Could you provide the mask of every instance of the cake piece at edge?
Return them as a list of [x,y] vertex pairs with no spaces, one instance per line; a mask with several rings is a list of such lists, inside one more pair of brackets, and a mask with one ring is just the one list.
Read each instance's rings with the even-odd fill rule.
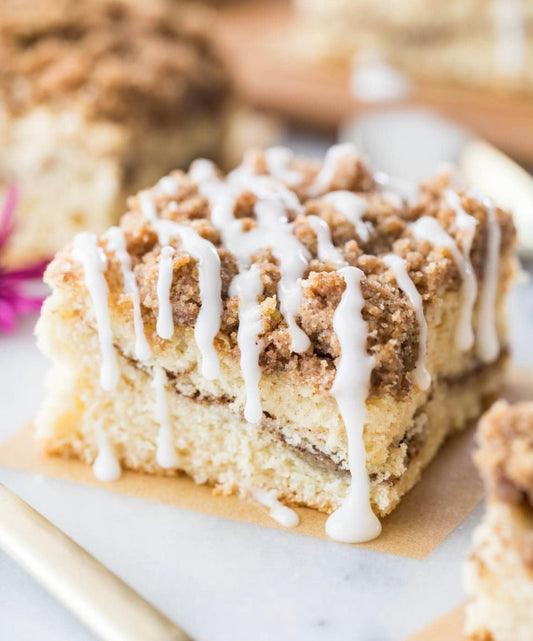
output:
[[6,0],[0,4],[0,51],[3,64],[0,73],[0,192],[15,182],[20,194],[16,225],[3,259],[13,266],[50,258],[77,233],[85,229],[100,233],[119,220],[126,206],[127,196],[149,185],[171,169],[185,167],[200,154],[220,160],[233,100],[228,74],[209,37],[210,19],[198,7],[176,7],[164,0],[147,3],[134,0],[81,0],[77,2],[51,0],[45,4]]
[[453,189],[444,175],[418,187],[370,171],[351,144],[332,146],[322,164],[299,158],[283,147],[247,154],[241,166],[225,177],[208,161],[195,161],[187,174],[174,172],[131,200],[120,225],[99,238],[84,233],[55,258],[46,275],[53,292],[45,304],[37,330],[40,347],[54,362],[48,381],[48,396],[37,418],[37,437],[47,452],[96,461],[99,450],[112,448],[122,466],[151,473],[174,474],[182,470],[199,483],[210,483],[222,492],[250,496],[265,491],[288,504],[305,505],[336,516],[328,521],[328,532],[341,540],[368,538],[378,530],[368,506],[379,516],[387,515],[415,483],[446,437],[474,422],[498,392],[508,352],[504,302],[513,271],[515,234],[510,216],[477,195]]
[[501,400],[481,419],[478,436],[479,447],[475,459],[484,481],[487,501],[483,521],[474,533],[474,548],[465,566],[465,584],[473,600],[468,604],[465,631],[468,639],[475,641],[528,641],[533,638],[533,403],[525,402],[510,406]]
[[[481,2],[477,0],[453,0],[439,5],[423,0],[405,0],[392,4],[386,0],[341,0],[325,3],[320,0],[294,0],[296,37],[305,42],[305,47],[299,47],[320,59],[341,64],[364,63],[370,51],[413,77],[435,82],[459,84],[467,88],[475,87],[497,92],[528,96],[533,92],[533,83],[529,70],[533,62],[533,5],[529,2]],[[365,94],[361,91],[360,99],[365,102]],[[391,100],[395,96],[390,86]],[[369,81],[368,92],[372,89]]]

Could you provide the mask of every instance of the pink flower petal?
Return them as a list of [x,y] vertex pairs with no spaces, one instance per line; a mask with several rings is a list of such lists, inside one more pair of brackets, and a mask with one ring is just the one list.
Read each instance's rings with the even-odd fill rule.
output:
[[43,300],[38,298],[26,296],[22,294],[17,294],[10,300],[17,314],[22,315],[35,312],[40,310]]
[[14,330],[16,325],[16,313],[12,305],[7,301],[0,299],[0,331],[6,332],[10,332]]

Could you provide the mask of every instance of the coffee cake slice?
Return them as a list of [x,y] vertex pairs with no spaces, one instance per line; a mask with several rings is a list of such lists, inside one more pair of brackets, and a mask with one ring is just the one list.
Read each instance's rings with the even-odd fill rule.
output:
[[[392,3],[388,0],[334,0],[330,2],[319,0],[293,0],[295,12],[295,31],[300,40],[300,48],[308,55],[346,65],[353,60],[366,66],[369,51],[413,77],[435,82],[459,84],[469,88],[482,88],[497,92],[531,96],[533,89],[533,78],[530,72],[533,61],[533,3],[529,1],[487,0],[451,0],[439,4],[426,0],[404,0]],[[370,75],[372,67],[368,66],[369,77],[382,88],[385,100],[396,98],[393,86],[379,75]],[[355,95],[362,100],[366,100],[366,93],[356,90]],[[371,90],[372,81],[367,81],[367,92]]]
[[220,159],[232,98],[229,77],[209,38],[210,19],[195,7],[156,0],[150,3],[133,0],[49,0],[45,3],[4,0],[0,5],[0,190],[16,182],[20,196],[15,230],[3,259],[13,265],[49,258],[81,230],[101,232],[118,221],[126,206],[126,196],[148,186],[171,169],[187,166],[198,154]]
[[465,584],[473,599],[467,609],[466,638],[478,641],[528,641],[533,638],[533,403],[522,403],[512,406],[499,401],[482,419],[479,430],[479,448],[476,454],[476,462],[484,480],[487,497],[486,513],[474,536],[474,549],[465,567]]
[[418,479],[447,436],[473,422],[498,391],[508,351],[504,303],[514,265],[515,233],[510,216],[477,195],[453,189],[444,175],[418,187],[370,171],[351,144],[332,146],[322,164],[295,157],[284,147],[249,153],[239,167],[224,177],[210,161],[197,160],[187,173],[174,172],[129,201],[129,212],[103,236],[80,234],[52,263],[45,278],[54,291],[45,304],[37,330],[40,347],[53,361],[46,401],[37,419],[37,437],[47,452],[95,462],[97,474],[115,478],[121,467],[157,474],[187,473],[198,483],[210,483],[222,492],[253,496],[276,507],[276,501],[313,507],[329,514],[328,533],[339,540],[354,541],[375,537],[380,527],[373,514],[386,516]]

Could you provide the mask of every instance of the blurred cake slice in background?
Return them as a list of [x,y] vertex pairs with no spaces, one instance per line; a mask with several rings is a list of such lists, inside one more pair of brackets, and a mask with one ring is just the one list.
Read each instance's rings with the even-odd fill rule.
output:
[[533,403],[529,402],[510,406],[504,402],[499,402],[481,419],[479,431],[479,448],[476,455],[476,462],[484,480],[487,496],[486,513],[474,536],[474,549],[465,567],[465,584],[473,599],[467,608],[466,635],[471,641],[530,641],[533,637]]
[[338,0],[294,0],[297,17],[304,30],[311,51],[315,51],[318,57],[344,62],[350,61],[355,54],[370,50],[378,52],[388,61],[416,77],[424,77],[432,80],[456,82],[472,87],[491,87],[533,94],[533,3],[529,0],[450,0],[446,2],[435,2],[431,0]]
[[220,159],[231,103],[231,87],[226,71],[208,39],[210,20],[205,11],[172,3],[119,0],[49,0],[44,3],[4,0],[0,7],[0,189],[16,182],[20,195],[15,232],[4,258],[13,265],[51,256],[81,229],[100,231],[117,221],[125,206],[126,195],[154,182],[159,175],[186,164],[198,154]]

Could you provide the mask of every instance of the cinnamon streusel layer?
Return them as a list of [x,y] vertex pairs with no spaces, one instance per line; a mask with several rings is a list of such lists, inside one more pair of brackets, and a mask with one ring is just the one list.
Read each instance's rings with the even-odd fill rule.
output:
[[467,609],[466,631],[468,638],[477,641],[529,641],[533,636],[533,403],[522,403],[512,406],[500,401],[481,420],[479,430],[479,446],[476,456],[476,462],[483,478],[487,495],[486,513],[474,536],[474,549],[465,566],[465,585],[473,598]]
[[150,184],[172,168],[186,166],[198,153],[219,158],[230,108],[231,88],[226,71],[209,39],[210,19],[204,11],[188,5],[178,7],[164,0],[147,3],[134,0],[50,0],[45,3],[5,0],[0,6],[0,188],[16,181],[20,192],[17,227],[6,259],[15,264],[39,257],[50,257],[80,230],[102,231],[119,220],[128,194]]
[[129,210],[119,225],[99,237],[82,233],[53,261],[45,277],[53,290],[38,325],[39,345],[55,364],[49,379],[49,396],[37,420],[37,436],[47,451],[84,458],[102,472],[100,452],[115,452],[110,477],[119,472],[118,464],[155,473],[186,472],[199,482],[209,482],[222,491],[282,500],[332,512],[327,533],[343,541],[373,537],[379,528],[371,511],[385,516],[417,480],[446,437],[474,421],[498,390],[507,354],[504,300],[514,269],[515,232],[510,216],[477,194],[453,188],[445,175],[418,186],[371,172],[351,145],[331,147],[322,164],[299,158],[283,147],[248,153],[240,167],[224,177],[208,160],[195,161],[187,173],[174,172],[129,201]]

